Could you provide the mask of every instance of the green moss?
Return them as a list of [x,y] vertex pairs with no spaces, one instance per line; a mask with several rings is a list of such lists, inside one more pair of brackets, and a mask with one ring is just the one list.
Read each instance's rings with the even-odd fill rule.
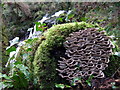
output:
[[98,26],[91,24],[83,22],[80,22],[76,23],[69,23],[58,25],[56,25],[47,30],[44,34],[44,37],[47,39],[43,41],[42,42],[39,46],[35,54],[34,63],[33,61],[34,71],[35,77],[37,78],[40,84],[40,88],[50,88],[54,87],[55,83],[62,83],[66,80],[62,80],[57,73],[56,69],[57,67],[57,62],[60,56],[62,56],[62,52],[64,52],[63,42],[65,41],[65,37],[67,37],[71,32],[78,31],[78,30],[93,27],[98,27]]

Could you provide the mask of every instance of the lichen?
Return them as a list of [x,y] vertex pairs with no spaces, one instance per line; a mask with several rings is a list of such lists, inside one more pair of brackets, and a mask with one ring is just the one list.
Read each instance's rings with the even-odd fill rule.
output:
[[58,74],[58,72],[56,70],[57,66],[57,62],[59,58],[60,57],[65,54],[63,54],[65,51],[65,47],[64,49],[63,42],[64,42],[66,37],[71,33],[75,31],[77,31],[81,29],[82,30],[86,29],[87,28],[95,27],[99,27],[99,30],[103,30],[99,26],[83,22],[76,22],[74,23],[69,23],[58,25],[56,25],[47,30],[44,34],[44,37],[47,38],[43,41],[42,42],[39,46],[35,54],[35,57],[33,63],[34,68],[34,72],[35,76],[39,82],[40,86],[40,88],[50,88],[54,87],[55,83],[61,83],[62,81],[62,80]]

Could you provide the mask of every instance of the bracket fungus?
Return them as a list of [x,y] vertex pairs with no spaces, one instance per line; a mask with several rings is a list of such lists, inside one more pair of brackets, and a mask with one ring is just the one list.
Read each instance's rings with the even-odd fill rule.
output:
[[66,52],[65,53],[66,57],[60,57],[62,58],[58,61],[59,65],[58,63],[59,68],[57,70],[62,78],[65,78],[71,82],[74,78],[81,77],[86,78],[84,77],[88,77],[92,75],[95,77],[93,78],[104,78],[104,76],[103,69],[104,71],[107,66],[108,68],[109,56],[111,55],[112,51],[112,45],[110,41],[109,37],[106,36],[103,31],[98,31],[97,29],[93,28],[87,28],[89,29],[81,30],[77,31],[70,34],[68,35],[70,36],[66,37],[66,41],[64,43],[64,47],[66,48]]
[[[108,59],[111,52],[111,45],[107,36],[102,33],[104,32],[98,32],[103,30],[103,28],[97,25],[92,24],[84,22],[77,22],[73,23],[69,23],[56,25],[50,28],[45,32],[44,31],[43,35],[45,38],[46,39],[42,40],[37,49],[35,53],[34,60],[33,59],[34,74],[38,82],[39,82],[40,88],[53,88],[55,85],[55,83],[64,83],[62,84],[70,83],[66,80],[70,80],[70,81],[78,76],[86,77],[91,75],[92,74],[96,75],[96,78],[101,78],[104,76],[103,71],[107,66],[107,64],[109,61],[109,59]],[[95,29],[91,29],[94,28],[99,28],[98,31]],[[59,58],[61,57],[62,59]]]

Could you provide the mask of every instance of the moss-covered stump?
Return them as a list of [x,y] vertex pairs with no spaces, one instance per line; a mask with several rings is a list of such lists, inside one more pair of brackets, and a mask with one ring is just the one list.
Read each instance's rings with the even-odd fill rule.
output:
[[60,57],[64,56],[65,50],[64,45],[63,47],[63,42],[64,42],[66,37],[71,33],[79,30],[83,30],[87,28],[98,28],[98,26],[100,31],[101,30],[103,29],[99,27],[99,26],[87,23],[83,22],[78,22],[80,23],[70,23],[58,25],[56,25],[47,30],[44,34],[45,40],[43,41],[42,42],[39,46],[35,54],[35,57],[33,63],[34,69],[34,73],[36,78],[39,82],[40,86],[40,88],[51,88],[55,86],[55,83],[63,83],[66,81],[64,80],[59,76],[57,70],[56,72],[57,64],[57,63],[60,58]]

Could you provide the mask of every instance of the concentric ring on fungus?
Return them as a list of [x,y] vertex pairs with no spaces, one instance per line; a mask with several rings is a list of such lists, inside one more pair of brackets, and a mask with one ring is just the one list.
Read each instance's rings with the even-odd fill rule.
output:
[[65,56],[66,54],[67,58],[65,57],[61,57],[61,60],[57,61],[60,63],[58,64],[59,68],[57,70],[62,78],[66,78],[67,80],[71,81],[75,78],[80,77],[88,77],[93,74],[94,78],[104,78],[104,75],[103,70],[109,65],[107,65],[109,61],[109,56],[111,55],[112,51],[112,44],[110,42],[109,37],[106,36],[103,32],[104,31],[97,31],[97,29],[93,28],[89,28],[85,30],[80,30],[76,32],[70,33],[68,38],[67,36],[65,43],[64,41],[64,46],[66,49]]

